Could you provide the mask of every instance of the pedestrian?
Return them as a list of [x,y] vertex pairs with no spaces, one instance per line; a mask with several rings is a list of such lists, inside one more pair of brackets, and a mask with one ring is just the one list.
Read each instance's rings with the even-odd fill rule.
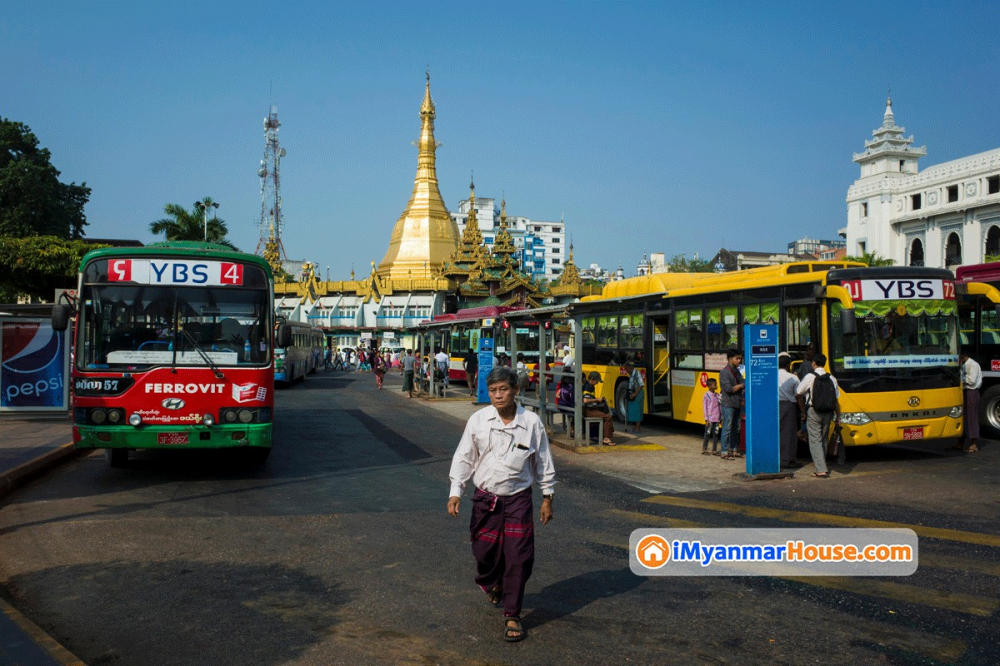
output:
[[386,373],[386,364],[383,356],[377,353],[372,353],[371,356],[372,361],[371,362],[372,371],[375,376],[378,390],[382,390],[383,386],[384,377]]
[[840,426],[839,402],[840,392],[836,379],[825,370],[826,358],[824,354],[816,354],[813,359],[816,368],[801,380],[795,393],[801,412],[801,420],[807,424],[810,452],[816,470],[812,475],[817,478],[829,478],[829,472],[825,461],[831,421],[838,427]]
[[963,434],[954,448],[970,453],[978,451],[977,442],[980,436],[979,419],[980,390],[982,383],[982,372],[980,364],[970,357],[967,349],[962,349],[959,356],[960,364],[961,383],[963,390],[963,413],[964,425]]
[[606,400],[596,398],[596,384],[602,382],[600,373],[592,370],[584,381],[582,388],[582,396],[584,416],[590,418],[603,418],[603,445],[616,446],[613,438],[614,434],[613,418]]
[[529,386],[530,378],[525,361],[524,354],[519,352],[516,356],[516,363],[515,370],[517,378],[519,393],[520,398],[526,397]]
[[734,460],[738,454],[739,428],[739,421],[743,400],[745,384],[743,378],[738,369],[743,360],[743,353],[736,349],[729,349],[727,353],[727,365],[719,372],[720,402],[722,417],[721,450],[721,460]]
[[563,349],[562,363],[563,367],[563,372],[572,372],[573,370],[574,358],[568,345],[565,345]]
[[402,360],[402,366],[403,385],[402,390],[407,393],[407,398],[412,400],[414,387],[414,379],[416,360],[411,349],[407,349],[405,355]]
[[510,642],[523,640],[527,635],[520,618],[525,586],[532,572],[534,556],[532,485],[538,483],[543,497],[538,519],[545,526],[552,518],[553,488],[556,482],[553,461],[544,425],[539,417],[516,403],[517,389],[517,374],[509,368],[499,367],[492,370],[486,379],[491,405],[478,411],[470,418],[454,455],[450,471],[451,486],[447,509],[451,516],[458,517],[461,497],[469,479],[474,485],[470,526],[473,554],[477,563],[476,582],[494,605],[503,605],[504,639]]
[[437,368],[441,373],[443,385],[445,392],[449,387],[449,383],[450,357],[446,349],[440,348],[435,356],[435,361]]
[[[721,418],[721,410],[720,397],[717,391],[717,380],[709,377],[706,382],[707,390],[703,397],[703,413],[705,424],[705,433],[703,439],[702,455],[720,455],[718,448],[720,436]],[[708,442],[712,439],[712,451],[708,451]]]
[[806,350],[803,359],[799,366],[797,373],[800,381],[807,375],[815,369],[814,359],[816,354],[816,348],[814,342],[808,342]]
[[631,360],[627,360],[624,367],[629,377],[627,391],[627,398],[625,402],[625,428],[628,433],[629,423],[633,424],[633,433],[641,433],[641,423],[643,418],[644,388],[645,382],[640,371]]
[[803,466],[796,461],[797,456],[798,440],[797,432],[800,423],[796,393],[800,380],[789,371],[791,360],[790,354],[786,352],[780,352],[778,358],[779,434],[779,444],[780,464],[781,468],[798,468]]
[[478,375],[478,354],[470,347],[469,351],[464,360],[464,367],[466,374],[466,378],[469,389],[469,395],[472,396],[476,395]]

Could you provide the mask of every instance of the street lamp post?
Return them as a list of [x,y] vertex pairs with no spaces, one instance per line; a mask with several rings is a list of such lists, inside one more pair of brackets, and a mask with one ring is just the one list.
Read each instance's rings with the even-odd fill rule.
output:
[[212,202],[206,197],[204,201],[196,201],[194,205],[196,209],[201,210],[203,214],[204,241],[207,242],[207,212],[209,208],[213,208],[218,209],[220,205],[218,202]]

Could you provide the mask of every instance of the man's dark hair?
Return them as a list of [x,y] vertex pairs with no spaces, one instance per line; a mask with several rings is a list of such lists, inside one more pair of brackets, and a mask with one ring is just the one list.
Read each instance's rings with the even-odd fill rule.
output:
[[786,355],[780,355],[778,359],[778,364],[779,368],[786,369],[790,367],[791,357]]
[[732,348],[727,351],[727,360],[731,359],[737,356],[743,356],[742,351],[734,348]]
[[812,359],[814,363],[817,367],[825,366],[827,359],[825,355],[818,353]]
[[512,388],[517,388],[517,373],[507,366],[499,366],[490,371],[486,381],[487,387],[492,386],[493,384],[506,382]]
[[519,361],[523,361],[524,359],[524,354],[519,352],[518,354],[517,352],[516,360]]
[[412,349],[407,349],[406,352],[407,355],[412,354]]

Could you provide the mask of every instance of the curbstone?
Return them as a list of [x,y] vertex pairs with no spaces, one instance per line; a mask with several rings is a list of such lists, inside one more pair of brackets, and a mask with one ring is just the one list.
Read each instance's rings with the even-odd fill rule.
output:
[[68,442],[29,461],[4,472],[0,473],[0,498],[4,497],[34,478],[41,475],[62,463],[89,452],[84,449],[75,449],[73,442]]

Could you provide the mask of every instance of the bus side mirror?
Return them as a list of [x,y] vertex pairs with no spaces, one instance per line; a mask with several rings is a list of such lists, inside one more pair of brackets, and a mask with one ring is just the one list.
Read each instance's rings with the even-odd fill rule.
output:
[[63,304],[53,306],[51,317],[51,324],[54,331],[65,331],[68,327],[71,310],[68,305]]
[[855,335],[857,331],[856,324],[856,320],[853,310],[841,310],[841,326],[843,335]]
[[286,324],[281,324],[278,328],[276,336],[276,342],[275,346],[281,348],[286,348],[292,346],[292,334],[291,327]]

